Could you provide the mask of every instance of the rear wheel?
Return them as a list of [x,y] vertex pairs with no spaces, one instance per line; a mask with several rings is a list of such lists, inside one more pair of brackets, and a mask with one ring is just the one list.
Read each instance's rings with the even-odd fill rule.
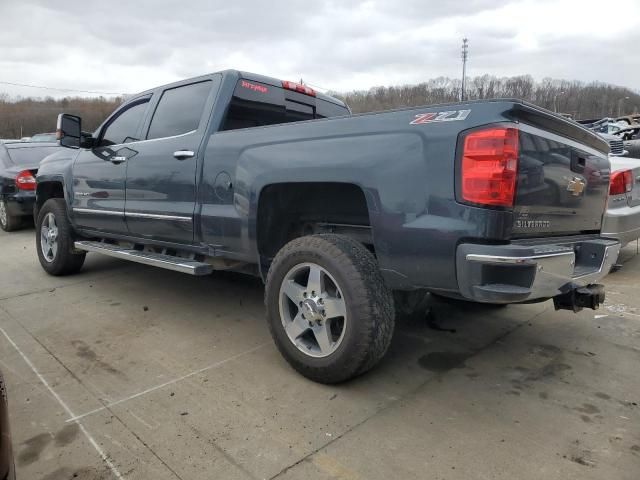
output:
[[347,237],[336,235],[314,235],[295,239],[283,247],[273,261],[268,275],[265,296],[270,331],[278,348],[287,361],[299,372],[310,379],[323,383],[335,383],[347,380],[372,368],[385,354],[392,338],[394,326],[394,306],[390,291],[386,288],[374,257],[363,245]]
[[54,198],[46,201],[39,212],[36,224],[36,234],[37,252],[41,266],[48,274],[59,276],[75,273],[81,269],[85,259],[85,253],[73,253],[73,231],[67,216],[64,199]]
[[7,206],[6,201],[3,197],[0,201],[0,228],[5,231],[10,232],[19,229],[22,225],[22,218],[20,217],[9,215]]

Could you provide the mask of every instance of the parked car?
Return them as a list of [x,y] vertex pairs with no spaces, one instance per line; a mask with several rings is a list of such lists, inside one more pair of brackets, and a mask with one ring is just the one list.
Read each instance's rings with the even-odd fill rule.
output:
[[619,137],[617,135],[605,133],[596,133],[601,137],[606,140],[609,145],[610,149],[610,156],[615,157],[620,156],[624,156],[628,155],[628,151],[625,148],[624,141]]
[[634,114],[632,115],[628,115],[616,118],[616,122],[620,123],[624,123],[628,125],[640,124],[640,114]]
[[625,156],[633,158],[640,158],[640,138],[637,137],[630,140],[624,141],[624,150],[627,154]]
[[611,173],[609,197],[602,230],[605,236],[619,239],[623,246],[640,237],[640,159],[611,157]]
[[594,120],[581,120],[577,122],[587,128],[598,133],[613,134],[617,132],[625,126],[629,126],[626,124],[621,124],[612,118],[606,117],[601,119],[593,121]]
[[0,372],[0,479],[5,480],[15,480],[15,472],[9,421],[7,393],[3,377]]
[[30,139],[29,142],[36,143],[54,143],[57,141],[55,132],[51,133],[41,133],[33,135]]
[[613,134],[621,139],[626,141],[628,140],[637,139],[640,132],[640,124],[634,124],[634,125],[622,127],[622,128]]
[[39,166],[39,162],[46,156],[60,148],[57,143],[19,143],[0,144],[0,228],[5,231],[14,231],[23,225],[26,218],[32,218],[35,201],[35,189],[36,185],[35,176]]
[[628,152],[625,151],[623,139],[615,134],[623,128],[614,119],[610,118],[605,118],[598,120],[582,120],[575,122],[594,132],[606,140],[610,147],[610,155],[617,156],[625,156]]
[[[237,71],[226,71],[162,86],[131,97],[92,134],[82,132],[79,116],[59,115],[60,144],[70,148],[43,161],[37,175],[37,254],[42,268],[51,275],[71,274],[81,269],[87,251],[197,275],[206,275],[215,270],[232,270],[261,276],[266,284],[265,300],[269,327],[277,346],[292,367],[313,380],[330,383],[346,380],[373,367],[385,354],[394,330],[394,301],[408,303],[416,289],[477,302],[500,304],[553,300],[557,309],[597,308],[604,299],[604,286],[596,284],[617,260],[620,242],[600,237],[601,223],[608,192],[608,144],[597,135],[548,111],[517,100],[489,100],[406,109],[352,116],[342,101],[316,92],[308,86]],[[558,197],[544,180],[548,171],[563,193]],[[551,152],[542,149],[540,140],[551,140]]]

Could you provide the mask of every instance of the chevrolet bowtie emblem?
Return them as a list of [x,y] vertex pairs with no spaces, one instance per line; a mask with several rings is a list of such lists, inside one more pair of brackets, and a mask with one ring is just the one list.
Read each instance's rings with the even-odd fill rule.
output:
[[584,190],[586,185],[584,180],[578,177],[573,177],[569,182],[566,190],[570,192],[574,196],[579,196]]

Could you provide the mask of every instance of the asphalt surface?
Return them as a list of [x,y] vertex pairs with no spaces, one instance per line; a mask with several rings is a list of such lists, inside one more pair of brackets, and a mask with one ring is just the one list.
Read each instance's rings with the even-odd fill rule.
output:
[[0,233],[0,366],[7,379],[18,479],[361,479],[640,479],[640,260],[635,244],[622,251],[623,269],[607,277],[607,305],[597,312],[554,312],[551,303],[494,309],[462,304],[434,305],[431,319],[401,319],[389,353],[378,368],[357,380],[338,386],[316,385],[293,372],[273,346],[264,318],[262,284],[254,279],[223,273],[201,279],[90,254],[81,274],[64,278],[49,277],[40,269],[35,253],[33,228],[10,234]]

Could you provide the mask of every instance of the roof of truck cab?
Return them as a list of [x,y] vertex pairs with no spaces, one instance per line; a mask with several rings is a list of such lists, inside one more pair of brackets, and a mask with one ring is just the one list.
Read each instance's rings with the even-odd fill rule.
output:
[[[245,79],[259,82],[264,83],[278,87],[282,88],[282,80],[276,78],[248,72],[240,71],[238,72],[240,77]],[[316,93],[316,98],[336,104],[341,106],[346,107],[344,102],[334,97],[319,92],[314,89]]]
[[[131,99],[150,94],[159,89],[165,89],[169,87],[177,86],[194,81],[205,80],[216,74],[229,75],[234,75],[240,78],[267,84],[277,87],[282,88],[282,80],[276,78],[253,73],[230,69],[226,70],[220,71],[194,77],[151,88],[139,93],[132,95]],[[316,91],[316,98],[341,106],[347,108],[346,104],[337,98]]]

